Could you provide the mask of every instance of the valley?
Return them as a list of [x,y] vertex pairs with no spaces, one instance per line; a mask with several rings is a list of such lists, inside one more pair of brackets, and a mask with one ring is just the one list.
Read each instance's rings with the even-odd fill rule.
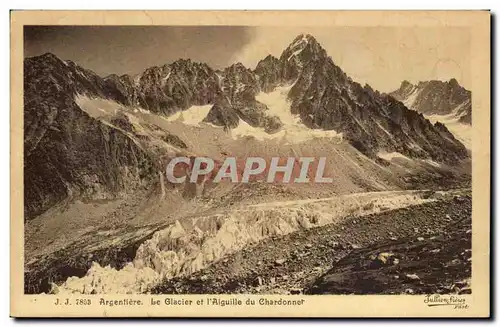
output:
[[[313,36],[301,34],[294,39],[279,58],[267,56],[252,70],[238,63],[221,70],[185,58],[163,66],[147,68],[142,74],[101,77],[70,61],[49,54],[25,59],[24,157],[25,243],[25,293],[91,294],[196,293],[337,294],[452,292],[467,292],[470,264],[466,254],[470,247],[471,181],[470,134],[464,138],[456,116],[447,121],[430,115],[447,115],[470,95],[454,83],[426,83],[421,103],[435,103],[429,99],[433,84],[439,92],[458,92],[450,105],[441,103],[438,111],[421,112],[408,101],[416,89],[405,84],[395,97],[356,83],[337,66]],[[172,183],[166,176],[167,163],[177,157],[206,157],[219,164],[229,158],[242,158],[235,163],[241,169],[246,158],[259,157],[268,163],[273,158],[325,158],[324,176],[332,177],[329,183],[286,183],[256,178],[245,184],[205,179]],[[439,253],[465,273],[438,276],[424,267],[429,253]],[[453,242],[453,253],[444,251],[444,241]],[[314,177],[315,167],[311,166],[306,175]],[[373,286],[362,285],[362,281],[373,280]],[[180,172],[189,178],[189,167]],[[388,278],[399,280],[389,284]]]

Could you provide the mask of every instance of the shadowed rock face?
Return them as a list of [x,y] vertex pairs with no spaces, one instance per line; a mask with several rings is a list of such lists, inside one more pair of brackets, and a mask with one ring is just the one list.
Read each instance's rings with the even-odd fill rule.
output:
[[427,115],[455,115],[461,123],[471,124],[471,92],[459,85],[456,79],[453,78],[446,82],[434,80],[422,82],[414,85],[407,81],[403,81],[399,89],[391,92],[392,96],[412,109]]
[[218,126],[223,126],[228,129],[237,127],[239,123],[240,118],[253,127],[262,127],[267,133],[272,133],[278,130],[282,125],[278,117],[272,116],[268,114],[268,108],[263,104],[257,101],[254,97],[259,93],[260,89],[258,82],[258,77],[250,70],[244,67],[240,62],[225,69],[221,74],[221,95],[216,103],[210,111],[205,120]]
[[222,126],[226,129],[231,129],[237,127],[239,123],[240,118],[227,99],[221,98],[214,104],[206,117],[205,116],[204,122],[212,123],[217,126]]
[[[453,161],[468,156],[465,147],[443,126],[435,126],[419,114],[390,97],[375,91],[368,85],[364,87],[353,81],[334,63],[321,46],[311,35],[298,35],[278,59],[270,55],[258,63],[255,73],[259,78],[260,88],[265,92],[281,84],[294,83],[288,96],[291,103],[292,114],[298,114],[304,124],[310,127],[341,132],[349,142],[366,155],[374,157],[379,150],[399,152],[411,157],[430,158],[439,161]],[[458,104],[466,93],[456,95],[453,101]],[[458,83],[451,81],[452,87],[459,89]]]
[[311,35],[305,35],[301,34],[295,38],[288,48],[284,50],[280,57],[280,61],[282,66],[282,77],[284,81],[293,82],[299,75],[305,66],[311,63],[320,61],[327,57],[327,53]]
[[431,158],[438,161],[452,161],[468,156],[465,147],[443,126],[434,126],[420,114],[411,110],[391,97],[375,91],[368,85],[364,87],[353,81],[336,65],[317,41],[310,35],[299,35],[282,54],[279,60],[269,55],[257,65],[255,72],[259,77],[262,89],[267,90],[277,85],[293,82],[294,84],[288,96],[291,103],[291,113],[300,115],[302,122],[309,127],[336,131],[343,134],[346,139],[359,150],[370,157],[375,157],[378,151],[399,152],[411,157],[424,158]]
[[[131,104],[140,106],[151,111],[169,115],[178,111],[186,109],[193,105],[202,105],[214,103],[215,99],[218,94],[218,79],[214,71],[208,65],[194,62],[187,60],[179,60],[169,65],[165,65],[161,67],[152,67],[146,70],[142,75],[135,78],[133,88],[131,88],[132,93],[127,94]],[[131,77],[125,80],[130,81]]]
[[[446,128],[438,128],[416,112],[408,109],[401,103],[389,96],[375,91],[368,86],[362,87],[357,83],[352,81],[331,59],[310,35],[295,40],[282,56],[280,60],[287,59],[282,76],[298,76],[289,94],[292,113],[300,115],[302,122],[310,127],[342,132],[345,138],[360,151],[373,158],[379,150],[399,152],[412,157],[429,158],[440,161],[454,160],[468,156],[465,147],[448,132]],[[307,42],[308,46],[300,45]]]
[[281,71],[281,64],[280,60],[275,57],[269,54],[265,59],[261,60],[257,65],[255,71],[256,76],[257,76],[260,89],[264,92],[271,92],[274,88],[280,84],[282,80]]
[[154,163],[152,158],[123,133],[89,116],[78,107],[74,100],[75,94],[84,94],[94,97],[113,97],[117,95],[107,91],[103,80],[91,72],[83,69],[70,62],[63,62],[51,54],[25,60],[24,104],[24,186],[25,218],[30,219],[63,199],[79,194],[84,196],[89,195],[100,198],[114,197],[121,192],[131,191],[148,183],[154,172]]

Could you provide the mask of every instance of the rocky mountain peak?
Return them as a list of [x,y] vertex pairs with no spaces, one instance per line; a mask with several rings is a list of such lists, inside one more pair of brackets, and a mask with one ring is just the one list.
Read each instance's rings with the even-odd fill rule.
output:
[[264,58],[265,59],[260,60],[258,65],[257,66],[261,63],[270,62],[276,62],[280,60],[276,57],[270,54],[268,55]]
[[259,61],[255,69],[256,74],[262,73],[268,70],[272,70],[278,67],[280,62],[279,59],[271,55],[268,55],[263,59]]
[[296,79],[302,70],[307,64],[316,63],[322,61],[328,57],[325,49],[317,42],[315,38],[308,34],[301,34],[296,37],[288,47],[284,50],[279,59],[282,65],[283,73],[283,78],[288,81]]
[[225,69],[228,71],[242,71],[249,70],[240,62],[236,62],[238,63],[233,64],[227,68]]
[[69,60],[62,60],[50,52],[42,55],[28,58],[24,60],[25,90],[26,94],[28,89],[44,84],[43,88],[32,90],[36,96],[32,99],[27,99],[27,101],[37,101],[42,98],[51,98],[56,94],[63,92],[70,96],[81,94],[85,94],[95,96],[107,97],[108,95],[104,80],[92,71],[83,68]]
[[404,80],[401,82],[400,89],[402,90],[407,89],[413,87],[413,84],[406,80]]
[[301,34],[297,36],[283,52],[284,53],[289,53],[290,55],[294,53],[297,55],[301,52],[307,49],[312,53],[326,55],[326,52],[315,38],[309,34]]
[[289,46],[288,48],[291,49],[303,48],[307,46],[308,45],[310,45],[315,46],[320,44],[318,42],[312,35],[308,34],[299,34],[292,42]]
[[463,89],[463,88],[458,82],[455,78],[451,78],[448,82],[448,84],[451,88],[456,89]]
[[165,65],[162,67],[167,67],[174,71],[199,70],[204,71],[213,70],[205,63],[197,62],[192,60],[188,58],[189,59],[179,59],[175,61],[169,65]]
[[265,92],[269,92],[273,90],[281,81],[281,71],[282,73],[281,63],[279,59],[269,54],[267,57],[259,61],[256,67],[254,72],[257,76],[260,89]]
[[242,80],[243,83],[248,83],[255,80],[255,77],[252,71],[244,66],[242,63],[238,62],[224,69],[223,74],[224,78],[227,79],[231,79]]
[[170,65],[173,67],[180,67],[191,66],[193,63],[194,62],[190,60],[192,59],[186,58],[181,58],[175,61]]
[[34,60],[36,59],[38,60],[42,60],[53,61],[62,62],[62,60],[52,53],[48,52],[41,55],[30,58]]
[[461,122],[471,124],[471,92],[462,87],[454,77],[448,81],[433,80],[427,81],[420,81],[417,85],[413,85],[409,82],[403,81],[400,88],[390,93],[393,97],[402,102],[411,109],[416,110],[424,114],[431,115],[447,115],[452,114],[456,116]]

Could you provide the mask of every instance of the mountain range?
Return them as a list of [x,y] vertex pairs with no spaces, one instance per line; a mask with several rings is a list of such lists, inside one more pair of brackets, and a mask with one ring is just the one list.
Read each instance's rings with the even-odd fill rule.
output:
[[[444,85],[428,82],[414,86],[404,81],[401,88],[391,94],[383,94],[366,85],[362,86],[354,81],[336,65],[313,36],[301,34],[294,39],[278,58],[270,55],[262,59],[253,71],[239,63],[217,71],[206,64],[183,59],[158,67],[151,67],[138,75],[110,75],[103,78],[69,60],[63,60],[50,53],[24,60],[24,177],[25,216],[29,218],[37,216],[63,199],[73,196],[77,190],[84,195],[104,197],[147,188],[158,179],[158,174],[162,169],[160,159],[165,149],[194,151],[179,134],[150,124],[142,126],[147,134],[125,115],[117,115],[110,119],[102,119],[81,108],[78,98],[99,99],[116,103],[125,108],[150,112],[165,118],[203,106],[209,108],[201,123],[222,128],[228,132],[247,125],[268,135],[279,135],[287,122],[264,103],[258,100],[260,96],[285,87],[289,113],[300,120],[297,124],[311,131],[333,131],[362,155],[381,164],[387,164],[379,153],[397,153],[404,157],[429,160],[439,163],[452,164],[469,157],[467,149],[441,122],[432,123],[422,114],[460,112],[463,122],[470,121],[470,92],[462,89],[454,79]],[[140,140],[155,134],[154,140],[145,144]],[[431,89],[439,89],[441,93],[432,95]],[[445,98],[450,101],[437,101]]]
[[446,82],[434,80],[430,81],[420,82],[415,85],[407,81],[403,81],[398,89],[390,93],[393,97],[402,102],[409,108],[427,115],[449,115],[455,117],[459,122],[470,125],[472,122],[472,111],[471,92],[460,85],[456,79],[453,78]]

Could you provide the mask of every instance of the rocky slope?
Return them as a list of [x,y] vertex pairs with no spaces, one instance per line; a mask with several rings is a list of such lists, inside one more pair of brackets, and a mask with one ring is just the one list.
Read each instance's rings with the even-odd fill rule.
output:
[[298,74],[297,79],[289,94],[292,113],[300,115],[302,122],[312,128],[333,129],[344,134],[345,138],[359,150],[369,156],[375,156],[379,150],[402,153],[411,157],[431,158],[440,161],[446,161],[448,157],[458,159],[467,156],[464,146],[445,128],[439,124],[432,124],[420,114],[407,108],[401,103],[388,96],[373,90],[367,85],[363,87],[349,78],[326,54],[313,37],[306,35],[296,39],[281,57],[283,61],[290,52],[283,70],[284,78],[292,78]]
[[261,89],[267,93],[278,85],[294,84],[288,94],[288,99],[291,103],[291,112],[299,116],[302,123],[313,129],[334,130],[339,133],[361,152],[371,157],[377,157],[378,151],[398,152],[412,157],[431,158],[439,161],[454,160],[467,157],[467,150],[441,123],[432,124],[420,114],[410,110],[392,97],[375,91],[368,84],[364,87],[353,81],[336,65],[317,41],[310,35],[298,35],[283,52],[279,59],[270,55],[259,62],[255,70]]
[[472,252],[470,211],[456,201],[454,202],[466,212],[457,217],[440,233],[431,233],[416,237],[412,236],[371,245],[360,249],[356,249],[334,264],[333,268],[320,277],[309,287],[304,291],[308,294],[451,294],[471,294],[471,256]]
[[101,98],[116,97],[115,93],[109,92],[102,78],[70,62],[63,61],[52,55],[48,54],[39,57],[26,59],[24,65],[24,189],[25,219],[30,219],[62,200],[76,196],[100,198],[114,197],[124,192],[129,192],[149,186],[155,175],[155,164],[151,156],[122,132],[91,117],[80,109],[74,100],[77,93]]
[[166,280],[152,290],[153,293],[170,294],[206,294],[235,293],[277,294],[383,294],[470,293],[471,261],[471,199],[469,193],[448,196],[432,202],[362,217],[348,216],[338,222],[318,228],[303,229],[282,237],[273,237],[228,256],[189,276]]
[[[371,213],[386,211],[421,203],[429,203],[435,201],[435,195],[426,191],[400,191],[398,192],[371,192],[316,199],[262,202],[255,204],[243,203],[233,206],[218,205],[210,209],[182,217],[178,215],[176,220],[148,226],[107,230],[100,227],[94,231],[95,238],[88,239],[91,233],[82,236],[77,243],[67,247],[61,252],[52,254],[36,260],[32,259],[28,268],[27,284],[33,290],[40,289],[43,285],[37,285],[38,276],[43,275],[58,285],[55,289],[59,292],[76,293],[139,293],[158,284],[162,279],[189,275],[230,254],[272,237],[280,237],[298,231],[333,224],[343,223],[346,218],[356,217],[362,219]],[[128,255],[129,262],[124,265],[124,258]],[[87,267],[88,271],[82,271],[83,267]],[[153,234],[146,236],[148,231]],[[65,275],[69,272],[74,275]]]
[[390,93],[393,97],[402,102],[409,108],[417,111],[426,115],[453,115],[460,122],[466,124],[472,124],[471,92],[460,85],[457,80],[453,78],[446,82],[434,80],[422,82],[414,85],[407,81],[403,81],[399,89]]

